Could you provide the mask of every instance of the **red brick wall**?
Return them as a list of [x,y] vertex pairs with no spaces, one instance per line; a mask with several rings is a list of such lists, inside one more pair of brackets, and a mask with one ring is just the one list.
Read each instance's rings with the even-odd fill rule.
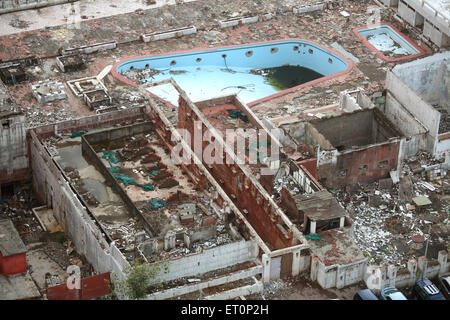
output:
[[[277,226],[277,222],[281,224],[281,219],[276,215],[271,216],[271,206],[267,200],[264,200],[262,196],[257,197],[259,193],[251,181],[246,179],[244,174],[238,166],[223,164],[205,165],[207,169],[227,194],[234,202],[237,207],[245,214],[248,221],[264,241],[273,249],[281,249],[292,245],[292,233],[287,238]],[[187,129],[191,134],[192,141],[194,139],[194,121],[198,120],[194,112],[191,111],[184,100],[180,99],[179,103],[178,114],[179,118],[178,127]],[[202,123],[202,132],[206,132],[206,126]],[[238,178],[241,177],[241,189],[238,185]],[[203,150],[208,144],[208,142],[203,142]],[[195,152],[193,141],[192,148]],[[244,209],[249,213],[244,213]],[[225,154],[223,159],[226,159]]]
[[316,158],[312,158],[312,159],[305,160],[297,162],[297,164],[302,166],[316,179],[318,178],[317,173],[317,160]]
[[24,168],[22,169],[14,170],[12,174],[10,175],[9,176],[6,169],[2,170],[0,170],[0,183],[3,184],[12,182],[23,181],[28,180],[30,177],[30,172],[28,168]]
[[[373,182],[379,179],[388,177],[391,170],[395,170],[397,166],[399,147],[400,142],[395,141],[388,144],[378,145],[364,150],[351,152],[344,154],[338,156],[336,167],[329,166],[319,167],[319,179],[326,178],[326,186],[333,187],[359,183],[363,184]],[[340,176],[341,170],[346,170],[346,176]],[[364,168],[361,166],[367,166]]]

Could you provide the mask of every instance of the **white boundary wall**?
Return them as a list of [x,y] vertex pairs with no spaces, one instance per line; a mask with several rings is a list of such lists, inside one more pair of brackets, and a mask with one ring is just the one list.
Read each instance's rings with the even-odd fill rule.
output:
[[169,281],[184,277],[189,277],[205,273],[211,271],[250,261],[257,259],[259,248],[255,242],[242,240],[237,242],[232,243],[205,250],[201,253],[186,256],[173,260],[165,261],[158,263],[150,264],[150,266],[162,265],[166,264],[169,270],[167,274],[162,270],[155,278],[164,281]]

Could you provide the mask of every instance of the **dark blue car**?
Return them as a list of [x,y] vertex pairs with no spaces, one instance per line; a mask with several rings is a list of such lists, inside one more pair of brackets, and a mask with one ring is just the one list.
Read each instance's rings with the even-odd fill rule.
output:
[[446,300],[442,294],[439,290],[429,279],[425,278],[424,278],[417,281],[416,282],[413,288],[413,293],[417,299],[422,300]]

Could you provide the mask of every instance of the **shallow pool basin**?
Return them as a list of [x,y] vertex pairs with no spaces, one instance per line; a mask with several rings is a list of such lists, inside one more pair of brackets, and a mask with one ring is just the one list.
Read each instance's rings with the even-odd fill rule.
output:
[[[350,71],[351,63],[339,54],[310,41],[298,40],[279,41],[192,51],[129,59],[118,63],[113,70],[113,74],[123,81],[136,84],[155,83],[172,77],[194,102],[231,94],[237,94],[244,103],[253,104],[261,102],[297,89],[341,74]],[[178,105],[178,94],[171,84],[164,84],[146,88],[153,94],[174,105]]]
[[376,51],[379,57],[387,61],[394,61],[418,56],[424,53],[424,50],[418,46],[411,40],[391,25],[386,23],[369,26],[353,29],[356,34],[371,50]]

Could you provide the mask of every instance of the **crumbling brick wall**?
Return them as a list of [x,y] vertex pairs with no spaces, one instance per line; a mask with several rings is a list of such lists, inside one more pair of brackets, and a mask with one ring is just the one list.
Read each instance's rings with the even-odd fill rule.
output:
[[[282,226],[283,222],[279,216],[273,212],[273,208],[269,201],[262,196],[260,192],[250,179],[249,179],[237,164],[205,164],[208,170],[234,202],[239,209],[245,214],[249,222],[265,242],[275,249],[281,249],[292,245],[293,239],[291,231],[286,229]],[[178,127],[183,128],[189,131],[192,137],[194,137],[194,126],[196,121],[201,121],[198,117],[190,108],[184,100],[180,97],[178,112],[179,118]],[[204,140],[202,146],[202,152],[209,143]],[[202,133],[208,129],[202,121]],[[222,159],[226,162],[226,155],[224,152]]]
[[326,186],[330,188],[358,183],[362,184],[371,183],[379,179],[388,177],[391,170],[397,170],[400,141],[396,140],[390,142],[355,151],[345,152],[338,154],[336,164],[330,164],[319,167],[318,172],[319,181],[323,182]]

